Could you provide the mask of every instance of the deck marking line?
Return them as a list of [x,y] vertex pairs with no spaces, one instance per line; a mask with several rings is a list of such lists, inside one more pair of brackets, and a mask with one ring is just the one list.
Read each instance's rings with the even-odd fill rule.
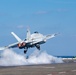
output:
[[46,74],[49,75],[53,75],[51,74]]
[[70,71],[75,72],[76,70],[72,70]]
[[56,68],[54,67],[42,67],[45,68]]
[[59,74],[67,73],[64,71],[63,72],[59,72]]

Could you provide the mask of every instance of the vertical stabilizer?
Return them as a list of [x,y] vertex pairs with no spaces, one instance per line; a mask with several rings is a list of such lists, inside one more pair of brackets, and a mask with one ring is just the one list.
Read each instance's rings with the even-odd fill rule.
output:
[[29,29],[28,27],[27,32],[26,39],[29,40],[30,40],[31,36],[31,34]]
[[10,33],[16,38],[18,42],[19,42],[23,41],[13,32]]

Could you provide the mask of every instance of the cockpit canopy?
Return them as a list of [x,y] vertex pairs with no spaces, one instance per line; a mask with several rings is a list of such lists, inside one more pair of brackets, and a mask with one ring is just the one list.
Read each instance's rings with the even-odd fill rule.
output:
[[38,33],[38,31],[33,32],[36,33]]

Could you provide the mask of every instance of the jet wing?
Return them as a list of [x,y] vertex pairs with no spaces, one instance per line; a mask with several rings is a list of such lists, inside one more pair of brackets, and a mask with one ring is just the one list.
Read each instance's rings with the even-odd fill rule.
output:
[[17,42],[12,44],[11,44],[6,47],[8,48],[13,48],[17,47],[19,42]]
[[44,40],[47,40],[53,38],[57,35],[59,34],[57,33],[53,34],[50,34],[45,36]]
[[7,48],[5,47],[0,47],[0,50],[5,50]]
[[17,42],[12,44],[11,44],[7,46],[1,47],[0,46],[0,50],[5,50],[6,49],[13,48],[17,47],[19,42]]
[[[6,49],[18,47],[18,44],[21,42],[17,42],[12,44],[11,44],[7,46],[1,47],[0,46],[0,50],[5,50]],[[32,43],[33,42],[23,41],[27,43],[26,44]]]
[[[57,33],[58,34],[54,33],[56,34],[51,34],[44,36],[43,37],[39,39],[35,39],[31,41],[30,42],[31,44],[35,44],[39,43],[40,44],[46,42],[46,40],[53,38],[57,35],[59,34]],[[28,42],[28,43],[29,43],[29,42]]]
[[46,40],[53,38],[57,35],[58,35],[58,33],[56,34],[51,34],[47,35],[40,39],[33,40],[31,43],[34,44],[39,43],[40,44],[46,42]]

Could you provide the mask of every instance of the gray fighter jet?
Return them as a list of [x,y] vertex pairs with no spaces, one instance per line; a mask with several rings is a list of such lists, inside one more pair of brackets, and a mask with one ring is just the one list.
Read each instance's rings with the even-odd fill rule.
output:
[[37,31],[32,34],[31,34],[29,29],[27,29],[27,32],[26,39],[23,40],[18,37],[14,32],[11,32],[12,35],[16,38],[18,42],[8,45],[9,46],[0,47],[0,50],[5,50],[6,49],[18,47],[20,49],[24,49],[24,53],[26,53],[28,49],[29,48],[36,47],[39,51],[40,49],[40,45],[45,43],[47,40],[52,38],[56,36],[58,34],[54,34],[44,35],[42,34],[37,32]]

